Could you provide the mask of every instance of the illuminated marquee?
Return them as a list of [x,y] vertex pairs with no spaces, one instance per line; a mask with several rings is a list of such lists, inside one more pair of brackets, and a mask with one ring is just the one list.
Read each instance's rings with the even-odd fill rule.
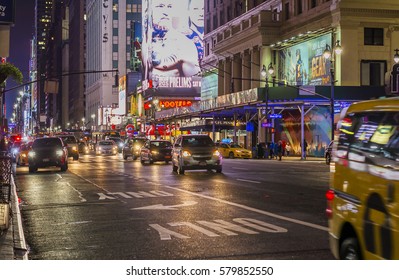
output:
[[160,106],[163,108],[168,108],[185,107],[191,107],[192,105],[192,101],[188,100],[172,100],[168,101],[160,101]]

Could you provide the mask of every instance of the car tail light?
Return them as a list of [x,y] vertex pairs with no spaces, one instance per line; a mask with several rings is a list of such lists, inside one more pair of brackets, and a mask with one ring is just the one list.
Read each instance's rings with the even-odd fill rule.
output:
[[326,211],[327,218],[332,218],[332,214],[333,210],[332,206],[335,195],[335,192],[331,189],[329,189],[326,193],[327,204]]

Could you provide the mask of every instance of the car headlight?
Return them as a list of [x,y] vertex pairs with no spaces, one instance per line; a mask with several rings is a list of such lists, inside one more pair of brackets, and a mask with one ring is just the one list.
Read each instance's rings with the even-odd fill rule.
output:
[[77,151],[77,147],[75,146],[73,146],[72,149],[73,151]]
[[134,145],[134,149],[137,150],[141,149],[140,148],[140,146],[138,145]]
[[213,155],[216,156],[220,156],[221,155],[219,151],[217,150],[215,151],[214,151]]
[[63,151],[61,150],[57,150],[56,153],[56,155],[61,156],[63,155]]
[[120,143],[119,146],[120,147],[122,148],[124,145],[123,143]]
[[183,151],[182,155],[184,156],[182,157],[190,157],[191,155],[192,154],[188,151]]
[[32,158],[36,156],[35,152],[34,151],[30,151],[32,152],[29,152],[28,156],[29,154],[29,157],[33,157]]
[[12,151],[13,155],[14,154],[18,153],[18,149],[17,148],[13,148]]
[[25,158],[27,155],[25,154],[20,155]]
[[160,153],[157,151],[151,151],[151,154],[156,155]]
[[103,149],[100,147],[97,149],[100,151]]

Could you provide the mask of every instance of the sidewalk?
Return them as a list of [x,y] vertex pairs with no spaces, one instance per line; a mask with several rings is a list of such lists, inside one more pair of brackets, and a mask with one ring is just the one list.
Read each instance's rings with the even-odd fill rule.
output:
[[[296,155],[292,156],[284,156],[282,157],[282,161],[300,161],[307,162],[305,161],[320,162],[325,162],[325,158],[323,157],[319,157],[309,156],[305,159],[303,159],[299,156]],[[269,159],[261,158],[263,159],[252,158],[255,160],[265,160],[276,161],[276,159]]]
[[27,248],[24,236],[22,225],[21,215],[19,209],[15,183],[12,175],[11,177],[11,203],[10,215],[9,228],[3,231],[0,237],[0,260],[28,260]]

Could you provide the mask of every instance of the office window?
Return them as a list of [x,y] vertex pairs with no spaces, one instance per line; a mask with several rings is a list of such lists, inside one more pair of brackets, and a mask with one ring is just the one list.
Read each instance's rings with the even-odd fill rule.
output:
[[118,42],[118,36],[113,36],[113,44],[116,44],[117,46]]
[[384,29],[382,28],[364,28],[364,45],[370,45],[383,46],[384,44]]
[[232,10],[231,6],[228,6],[227,9],[227,21],[231,21],[232,19]]
[[132,5],[131,4],[127,4],[126,8],[126,12],[129,13],[133,12],[132,11]]
[[113,20],[113,28],[118,28],[118,20]]
[[298,15],[302,14],[303,11],[302,6],[302,0],[298,0],[296,1],[297,9],[297,15]]
[[386,61],[372,61],[364,60],[362,61],[361,62],[361,85],[364,86],[383,86],[385,82],[384,79],[385,72],[387,71]]
[[216,8],[217,0],[214,0],[213,4],[214,3],[213,7]]
[[218,24],[217,15],[214,15],[213,18],[213,30],[215,30],[218,26]]
[[133,4],[132,7],[132,12],[135,13],[141,13],[141,4]]
[[225,23],[224,18],[224,11],[222,10],[221,9],[219,17],[220,19],[220,25],[223,25]]
[[317,0],[310,0],[310,8],[315,8],[317,4],[317,2],[316,4]]
[[118,53],[117,52],[113,52],[113,60],[116,60],[117,62],[118,58]]
[[290,18],[290,14],[289,7],[290,9],[289,2],[286,2],[284,6],[286,8],[284,9],[285,15],[285,20],[288,20]]

